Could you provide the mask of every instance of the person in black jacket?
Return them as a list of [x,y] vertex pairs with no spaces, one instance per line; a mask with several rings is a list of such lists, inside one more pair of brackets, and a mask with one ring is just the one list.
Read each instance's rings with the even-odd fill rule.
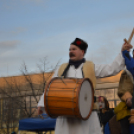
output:
[[106,98],[102,96],[99,96],[98,99],[99,103],[98,101],[99,109],[99,117],[101,125],[102,127],[103,125],[103,131],[104,133],[104,128],[106,124],[114,115],[114,113],[113,109],[111,109],[109,108],[109,104]]

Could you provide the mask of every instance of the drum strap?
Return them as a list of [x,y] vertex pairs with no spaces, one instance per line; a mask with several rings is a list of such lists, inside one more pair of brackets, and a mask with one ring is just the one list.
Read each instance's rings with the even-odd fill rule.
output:
[[70,64],[68,64],[63,73],[61,76],[65,76],[63,77],[66,78],[66,75],[68,70],[70,66]]

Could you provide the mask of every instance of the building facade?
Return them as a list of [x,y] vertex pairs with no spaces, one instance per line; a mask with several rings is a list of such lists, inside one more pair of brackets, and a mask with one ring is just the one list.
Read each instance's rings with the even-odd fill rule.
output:
[[[0,131],[3,132],[5,131],[5,134],[8,130],[10,132],[15,130],[17,129],[19,120],[24,118],[31,117],[37,117],[37,104],[40,98],[40,97],[44,91],[45,87],[47,84],[51,79],[53,72],[48,72],[50,73],[37,74],[33,74],[20,76],[8,77],[0,78]],[[99,78],[97,79],[97,83],[95,91],[95,95],[98,96],[105,96],[109,102],[110,106],[110,108],[114,108],[120,101],[118,97],[117,92],[121,72],[115,76],[103,78]]]

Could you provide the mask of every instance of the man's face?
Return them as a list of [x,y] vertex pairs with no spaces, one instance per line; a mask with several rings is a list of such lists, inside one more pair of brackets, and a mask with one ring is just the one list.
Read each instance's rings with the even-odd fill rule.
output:
[[81,60],[84,56],[84,50],[82,50],[78,47],[75,45],[70,45],[69,54],[70,59],[74,61],[76,61]]

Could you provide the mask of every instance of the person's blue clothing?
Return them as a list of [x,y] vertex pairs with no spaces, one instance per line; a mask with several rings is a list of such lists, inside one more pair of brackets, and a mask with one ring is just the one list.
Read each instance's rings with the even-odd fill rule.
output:
[[104,128],[104,134],[110,134],[109,122],[107,122]]
[[[112,134],[110,132],[109,123],[108,121],[104,128],[104,134]],[[134,124],[131,124],[130,127],[130,134],[134,134]]]
[[125,64],[128,71],[129,70],[130,71],[134,79],[134,60],[131,56],[129,52],[130,51],[124,50],[126,51],[122,51],[122,54],[125,60]]

